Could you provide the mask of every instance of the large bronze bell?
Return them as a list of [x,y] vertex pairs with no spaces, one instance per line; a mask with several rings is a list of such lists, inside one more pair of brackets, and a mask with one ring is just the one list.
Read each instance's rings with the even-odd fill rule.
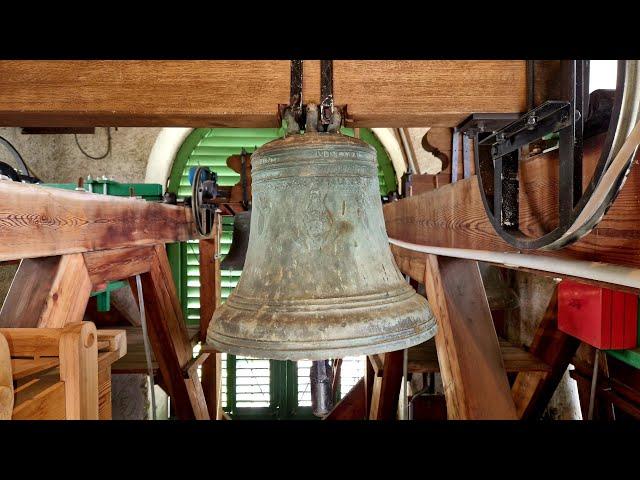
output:
[[249,240],[249,233],[251,217],[251,211],[237,213],[234,217],[234,221],[232,239],[230,250],[221,263],[220,268],[223,270],[242,270],[244,266]]
[[262,146],[252,156],[253,205],[248,249],[244,269],[236,288],[224,304],[215,311],[207,333],[207,342],[217,350],[233,354],[283,360],[341,358],[346,356],[378,353],[403,349],[424,342],[435,335],[436,323],[427,301],[410,287],[395,264],[388,244],[379,192],[375,149],[361,140],[334,133],[304,133],[276,140]]

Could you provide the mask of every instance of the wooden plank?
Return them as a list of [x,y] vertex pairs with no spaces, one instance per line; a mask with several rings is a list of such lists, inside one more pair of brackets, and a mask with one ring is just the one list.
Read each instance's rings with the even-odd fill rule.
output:
[[[499,337],[499,346],[506,373],[529,372],[549,372],[551,367],[526,350],[517,346]],[[408,349],[408,373],[434,373],[440,371],[436,349],[435,340],[430,340],[414,347]]]
[[[482,202],[476,176],[440,188],[384,205],[383,210],[389,237],[413,243],[432,246],[503,252],[515,252],[516,250],[499,237],[488,220]],[[640,268],[640,194],[640,169],[635,166],[631,171],[618,197],[606,215],[596,228],[577,242],[566,248],[554,252],[526,251],[530,254],[594,261]],[[523,183],[520,202],[521,208],[520,224],[524,231],[535,233],[541,226],[554,224],[557,218],[554,196],[550,192],[555,190],[556,181],[553,173],[557,160],[553,152],[530,160],[521,164]],[[585,172],[590,172],[599,153],[602,137],[586,142],[584,165]]]
[[127,342],[126,331],[121,329],[116,330],[102,329],[97,331],[97,337],[99,342],[105,341],[108,345],[107,351],[118,352],[118,358],[122,358],[127,352]]
[[539,372],[523,372],[518,374],[512,387],[512,392],[518,416],[523,419],[532,418],[539,418],[549,402],[580,343],[578,339],[559,331],[557,327],[557,288],[553,294],[544,315],[537,328],[529,351],[551,367],[550,371],[543,374]]
[[361,378],[350,390],[334,407],[323,419],[326,420],[362,420],[369,417],[366,416],[365,387],[365,379]]
[[92,283],[94,287],[111,281],[121,280],[149,271],[154,252],[153,247],[149,246],[144,246],[140,247],[123,248],[91,252],[87,252],[83,254]]
[[173,242],[196,238],[195,226],[191,218],[191,209],[126,197],[118,197],[10,182],[0,182],[0,260],[10,260],[20,258],[29,258]]
[[14,408],[12,420],[62,420],[67,419],[65,408],[65,382],[57,382],[36,395],[32,398],[21,403]]
[[13,377],[11,356],[8,342],[1,332],[0,335],[0,420],[7,420],[11,419],[14,403],[14,396]]
[[8,343],[12,356],[17,357],[55,357],[59,356],[59,341],[64,329],[40,328],[0,328],[0,334],[4,336]]
[[425,283],[428,298],[438,322],[438,331],[436,335],[436,346],[447,403],[448,416],[452,419],[516,419],[516,413],[489,308],[485,295],[477,262],[428,255]]
[[60,378],[65,384],[65,406],[67,419],[90,420],[99,419],[98,388],[98,367],[97,334],[95,326],[92,322],[82,322],[68,329],[60,337]]
[[23,379],[32,375],[49,370],[58,366],[59,362],[57,358],[51,357],[52,358],[30,359],[11,359],[11,370],[13,373],[13,381]]
[[364,384],[365,392],[365,418],[369,418],[371,410],[374,387],[376,375],[374,368],[370,361],[368,355],[365,358]]
[[[278,126],[278,104],[289,104],[290,62],[286,60],[240,61],[219,60],[213,61],[98,61],[94,60],[62,61],[8,61],[0,61],[0,126],[24,126],[29,127],[68,126],[274,127]],[[526,69],[524,60],[370,61],[334,60],[334,96],[337,105],[346,105],[353,127],[397,127],[454,126],[472,112],[518,112],[526,110]],[[305,61],[303,82],[304,102],[319,102],[319,61]]]
[[0,312],[0,327],[38,327],[59,328],[69,323],[82,321],[91,290],[91,281],[81,254],[70,254],[59,257],[39,259],[26,259],[21,262]]
[[221,60],[209,61],[160,60],[132,61],[0,61],[0,88],[5,94],[0,102],[0,126],[154,126],[207,127],[277,127],[278,104],[288,104],[290,68],[288,60],[238,61]]
[[455,126],[472,112],[518,112],[526,110],[526,66],[523,60],[505,61],[486,60],[478,61],[401,61],[341,61],[334,61],[334,97],[337,105],[346,104],[353,125],[360,127],[394,127]]

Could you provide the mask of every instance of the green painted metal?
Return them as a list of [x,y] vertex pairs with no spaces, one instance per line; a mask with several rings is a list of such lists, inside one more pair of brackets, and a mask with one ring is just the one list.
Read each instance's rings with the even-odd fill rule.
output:
[[123,281],[116,281],[107,283],[106,288],[100,291],[92,292],[90,296],[96,296],[97,306],[97,312],[106,312],[110,311],[110,293],[115,290],[122,288],[127,284]]
[[635,368],[640,369],[640,308],[638,311],[638,338],[637,342],[638,348],[633,349],[621,350],[607,350],[607,354]]
[[[162,200],[162,185],[158,184],[132,183],[120,183],[116,181],[107,179],[94,179],[90,180],[85,180],[84,185],[85,190],[93,193],[120,196],[130,196],[132,188],[135,196],[139,196],[146,200],[153,201],[158,201]],[[76,189],[77,183],[47,183],[42,185],[44,186],[72,190]]]

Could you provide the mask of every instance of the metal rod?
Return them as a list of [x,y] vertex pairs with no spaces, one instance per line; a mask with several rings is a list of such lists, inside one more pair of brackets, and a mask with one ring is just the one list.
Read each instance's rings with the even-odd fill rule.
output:
[[640,290],[640,269],[598,262],[542,256],[529,254],[511,253],[421,245],[390,238],[389,243],[413,251],[449,257],[468,259],[503,265],[507,268],[524,268],[597,281],[614,285],[620,285]]
[[320,118],[320,122],[326,132],[327,126],[331,123],[332,115],[334,110],[333,89],[333,62],[330,60],[321,60],[321,91]]
[[402,420],[409,420],[408,388],[407,390],[408,376],[408,349],[405,348],[403,351],[403,383],[402,387],[403,403],[403,416]]
[[593,413],[597,386],[597,381],[599,366],[599,354],[600,350],[596,348],[595,354],[593,371],[591,387],[589,405],[588,411],[588,415],[587,419],[592,421],[593,417]]
[[148,373],[150,379],[151,391],[152,415],[152,419],[156,421],[156,411],[155,388],[154,378],[149,341],[148,336],[144,303],[141,279],[139,273],[136,277],[136,283],[142,330],[146,361],[147,365]]

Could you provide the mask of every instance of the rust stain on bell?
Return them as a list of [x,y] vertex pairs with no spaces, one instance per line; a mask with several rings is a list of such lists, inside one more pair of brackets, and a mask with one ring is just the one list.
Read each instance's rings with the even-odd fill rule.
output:
[[219,351],[262,358],[288,360],[337,358],[399,350],[424,342],[435,335],[436,323],[427,301],[410,287],[396,266],[390,250],[384,223],[380,198],[375,149],[361,140],[334,133],[306,133],[272,141],[258,149],[252,156],[253,204],[248,248],[243,272],[235,290],[213,316],[207,334],[207,342]]

